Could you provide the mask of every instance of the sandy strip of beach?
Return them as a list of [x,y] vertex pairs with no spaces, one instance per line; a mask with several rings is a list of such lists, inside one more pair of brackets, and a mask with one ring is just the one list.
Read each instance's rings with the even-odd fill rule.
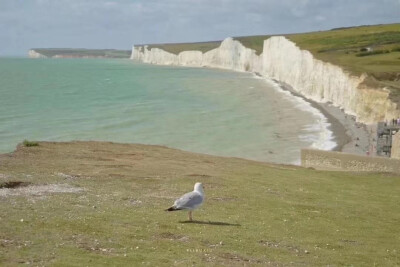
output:
[[338,145],[332,150],[355,154],[366,155],[371,154],[372,156],[375,152],[373,145],[376,132],[374,125],[367,125],[357,122],[355,116],[346,114],[343,110],[330,103],[322,103],[311,100],[296,92],[291,86],[275,80],[280,85],[282,89],[288,91],[294,95],[302,98],[309,103],[315,108],[319,110],[327,119],[330,124],[329,128],[333,133],[335,142]]
[[[335,137],[339,140],[343,138],[343,142],[337,141],[338,145],[336,150],[339,151],[356,154],[367,155],[371,154],[372,156],[376,151],[372,146],[374,143],[376,133],[375,126],[371,125],[366,125],[362,123],[357,122],[355,116],[349,115],[347,114],[341,109],[332,105],[331,103],[316,103],[321,111],[328,119],[331,124],[331,129]],[[343,136],[341,135],[346,135],[347,141]],[[340,123],[340,127],[336,126]]]

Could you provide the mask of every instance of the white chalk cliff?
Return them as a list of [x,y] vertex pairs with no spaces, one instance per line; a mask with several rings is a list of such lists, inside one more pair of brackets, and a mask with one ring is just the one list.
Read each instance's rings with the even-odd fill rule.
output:
[[34,50],[29,50],[28,53],[28,57],[31,58],[48,58],[44,55],[39,53]]
[[223,41],[219,47],[204,53],[197,51],[184,51],[176,55],[157,48],[148,49],[147,46],[133,46],[131,59],[141,62],[162,65],[173,65],[197,67],[209,67],[227,69],[238,71],[256,72],[266,77],[275,79],[289,85],[295,90],[307,98],[320,102],[331,102],[335,105],[343,108],[346,113],[356,116],[358,121],[365,123],[372,123],[399,117],[400,111],[395,103],[391,102],[389,98],[389,93],[388,89],[369,88],[362,83],[366,76],[362,74],[359,78],[346,72],[340,67],[315,59],[309,51],[301,50],[296,44],[281,36],[275,36],[264,41],[263,51],[261,55],[257,55],[255,51],[244,46],[238,41],[228,38]]

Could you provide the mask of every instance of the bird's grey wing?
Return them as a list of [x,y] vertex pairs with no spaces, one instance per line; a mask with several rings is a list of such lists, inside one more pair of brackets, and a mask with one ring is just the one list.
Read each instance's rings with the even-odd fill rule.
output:
[[174,206],[178,209],[188,209],[193,208],[201,204],[203,200],[203,198],[199,193],[195,192],[190,192],[188,193],[187,193],[180,198],[176,200]]

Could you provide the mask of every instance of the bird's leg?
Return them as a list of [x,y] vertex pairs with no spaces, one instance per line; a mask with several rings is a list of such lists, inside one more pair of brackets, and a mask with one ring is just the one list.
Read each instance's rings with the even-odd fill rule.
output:
[[192,211],[189,211],[189,221],[193,221],[192,216]]

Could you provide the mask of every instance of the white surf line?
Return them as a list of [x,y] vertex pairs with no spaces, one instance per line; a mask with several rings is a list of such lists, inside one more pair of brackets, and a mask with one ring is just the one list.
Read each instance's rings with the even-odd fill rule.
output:
[[[306,125],[303,130],[311,132],[308,134],[303,134],[298,137],[303,141],[307,141],[312,142],[310,147],[322,150],[331,150],[335,148],[337,144],[334,140],[334,134],[329,128],[331,125],[328,120],[324,115],[319,109],[312,106],[311,103],[306,100],[302,97],[294,95],[288,90],[284,89],[279,83],[275,81],[270,78],[263,76],[261,77],[254,74],[254,78],[263,79],[267,83],[271,85],[276,91],[286,96],[288,100],[295,104],[295,107],[301,110],[311,113],[316,119],[316,124]],[[318,131],[319,135],[315,138],[315,132]]]

